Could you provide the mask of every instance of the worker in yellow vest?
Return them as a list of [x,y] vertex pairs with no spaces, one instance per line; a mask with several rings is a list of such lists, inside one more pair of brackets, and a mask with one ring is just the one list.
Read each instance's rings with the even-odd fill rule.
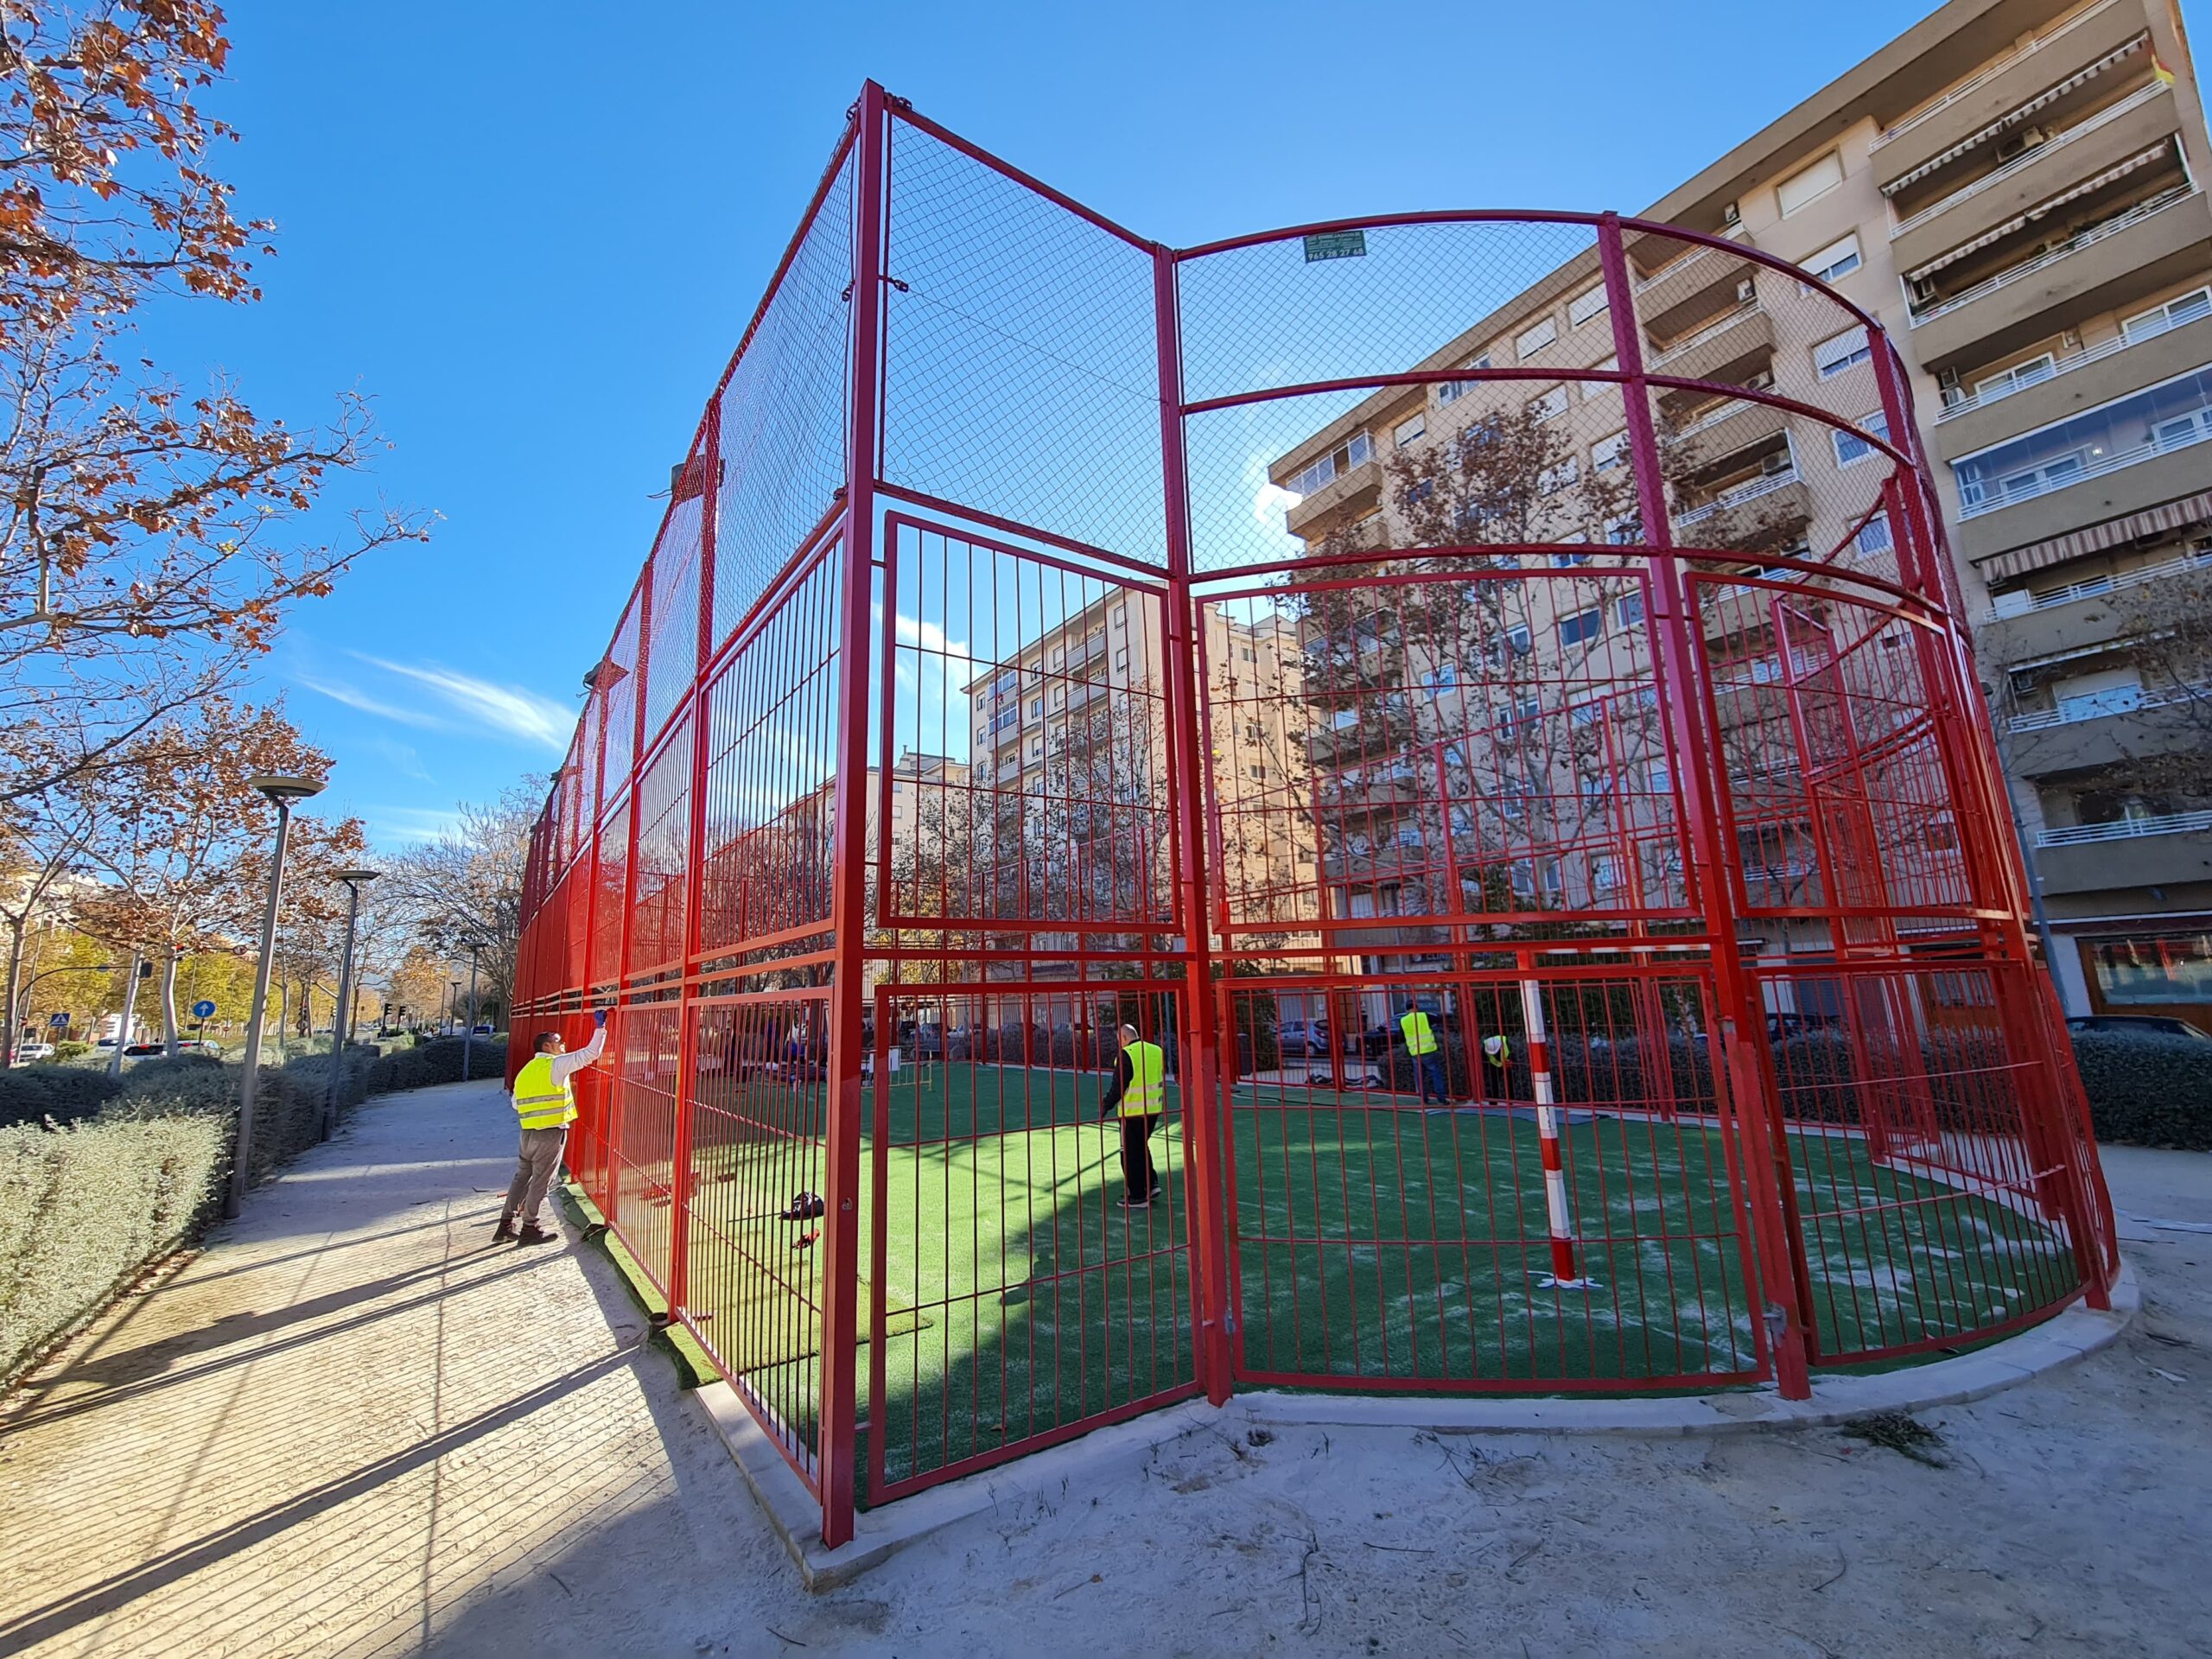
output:
[[1121,1047],[1116,1064],[1116,1077],[1102,1101],[1101,1120],[1119,1113],[1121,1157],[1125,1188],[1117,1207],[1133,1211],[1148,1209],[1160,1184],[1149,1152],[1148,1140],[1162,1118],[1165,1103],[1165,1055],[1160,1046],[1143,1039],[1135,1026],[1124,1025],[1120,1028]]
[[[518,1160],[493,1237],[495,1243],[514,1240],[523,1246],[557,1243],[559,1232],[544,1230],[539,1224],[540,1210],[561,1161],[568,1125],[577,1116],[570,1079],[599,1056],[605,1046],[606,1010],[593,1013],[596,1028],[588,1046],[573,1054],[565,1052],[565,1039],[557,1029],[540,1033],[533,1056],[517,1074],[512,1098],[521,1131]],[[518,1234],[515,1223],[519,1214],[522,1224]]]
[[1450,1096],[1441,1058],[1440,1046],[1427,1014],[1407,1000],[1398,1022],[1408,1053],[1413,1061],[1421,1101],[1425,1103],[1433,1096],[1440,1103],[1450,1104]]

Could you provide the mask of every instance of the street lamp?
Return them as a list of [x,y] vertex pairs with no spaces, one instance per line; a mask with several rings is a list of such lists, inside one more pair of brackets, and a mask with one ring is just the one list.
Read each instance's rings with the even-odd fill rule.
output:
[[473,1035],[477,1013],[477,957],[479,950],[485,948],[480,941],[470,937],[462,942],[469,952],[470,968],[468,1000],[463,1038],[462,1081],[470,1081]]
[[448,1022],[459,1023],[460,995],[461,982],[458,978],[449,982]]
[[319,793],[326,785],[322,779],[279,775],[256,775],[246,781],[276,807],[278,818],[245,1050],[236,1147],[224,1208],[225,1217],[236,1217],[240,1211],[250,1173],[250,1151],[263,1030],[273,959],[283,866],[293,804]]
[[353,995],[353,976],[356,924],[362,886],[378,878],[379,872],[364,868],[349,868],[338,871],[337,877],[349,890],[348,915],[334,1028],[333,1061],[320,1138],[327,1140],[334,1130],[345,1048],[350,1037]]

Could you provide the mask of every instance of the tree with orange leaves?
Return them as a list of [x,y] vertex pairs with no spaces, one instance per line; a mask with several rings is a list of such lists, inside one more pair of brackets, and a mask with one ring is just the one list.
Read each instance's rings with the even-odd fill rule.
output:
[[222,11],[205,0],[99,0],[67,9],[39,0],[11,0],[0,10],[0,804],[24,799],[86,771],[114,764],[146,734],[232,681],[269,643],[286,607],[325,593],[355,560],[378,548],[425,535],[424,516],[385,509],[359,513],[334,533],[304,536],[297,527],[332,476],[360,467],[376,441],[365,402],[347,394],[327,425],[302,429],[261,416],[225,381],[193,391],[127,348],[133,308],[161,291],[243,303],[258,298],[251,258],[269,252],[264,224],[235,217],[231,188],[210,167],[212,150],[236,135],[199,106],[228,57]]

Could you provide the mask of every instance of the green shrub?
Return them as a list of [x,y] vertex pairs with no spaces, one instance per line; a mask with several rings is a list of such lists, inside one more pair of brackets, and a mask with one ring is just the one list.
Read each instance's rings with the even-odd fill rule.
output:
[[79,1058],[93,1052],[93,1045],[81,1041],[66,1040],[54,1045],[54,1059],[58,1062],[67,1062]]
[[25,1126],[0,1128],[0,1380],[12,1378],[40,1350],[95,1313],[147,1263],[184,1243],[206,1214],[223,1178],[228,1135],[220,1118],[175,1115],[145,1118],[124,1116],[53,1129]]
[[2071,1033],[2075,1056],[2090,1108],[2094,1130],[2101,1141],[2195,1150],[2212,1150],[2212,1047],[2197,1039],[2150,1033],[2094,1030]]
[[55,1064],[44,1064],[0,1071],[0,1125],[21,1123],[39,1124],[49,1118],[64,1124],[90,1117],[124,1086],[104,1071]]

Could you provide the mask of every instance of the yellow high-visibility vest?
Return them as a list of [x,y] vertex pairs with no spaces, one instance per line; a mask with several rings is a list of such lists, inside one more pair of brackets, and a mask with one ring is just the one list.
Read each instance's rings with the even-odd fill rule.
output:
[[1439,1046],[1427,1016],[1422,1010],[1413,1009],[1402,1015],[1400,1022],[1408,1052],[1415,1058],[1436,1052]]
[[1123,1118],[1159,1115],[1164,1110],[1164,1052],[1158,1045],[1141,1040],[1128,1045],[1123,1051],[1131,1062],[1132,1076],[1120,1103],[1119,1113]]
[[565,1127],[577,1116],[570,1084],[566,1080],[555,1082],[551,1055],[537,1054],[518,1072],[512,1100],[524,1131]]

